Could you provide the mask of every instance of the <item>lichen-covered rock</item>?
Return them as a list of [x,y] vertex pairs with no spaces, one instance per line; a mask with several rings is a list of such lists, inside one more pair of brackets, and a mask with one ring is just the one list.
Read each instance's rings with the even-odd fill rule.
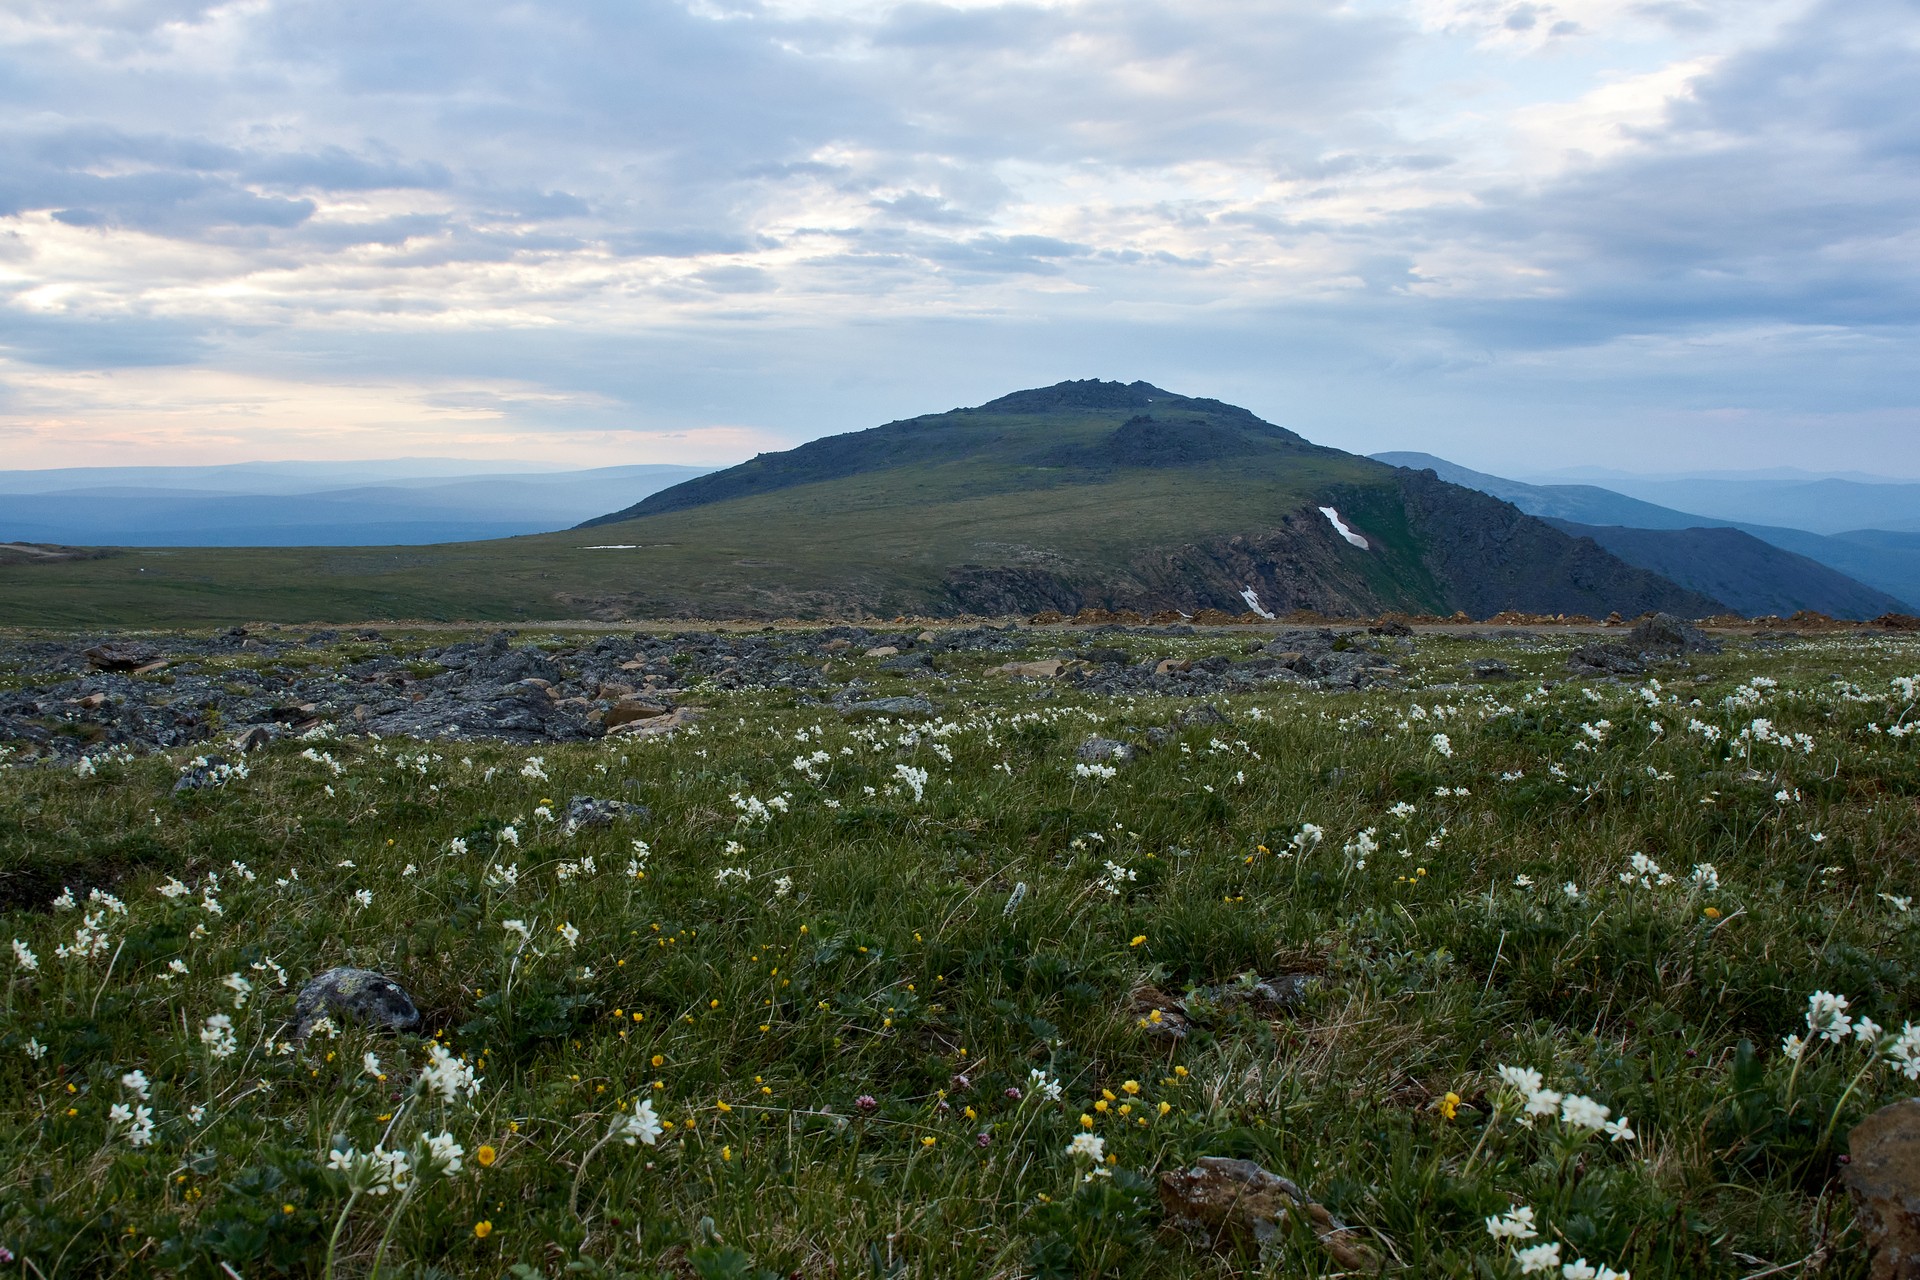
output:
[[1136,753],[1135,748],[1127,743],[1095,735],[1083,741],[1076,750],[1076,758],[1082,762],[1123,764],[1132,760]]
[[920,695],[885,697],[839,703],[838,709],[843,718],[858,719],[875,716],[930,716],[937,710],[931,701]]
[[564,818],[564,828],[569,835],[582,829],[611,826],[616,821],[630,819],[644,819],[650,814],[645,806],[617,800],[606,800],[584,795],[574,795],[569,801]]
[[1191,1168],[1161,1174],[1158,1194],[1171,1226],[1205,1238],[1214,1247],[1250,1242],[1261,1244],[1273,1239],[1293,1214],[1299,1214],[1309,1224],[1320,1244],[1339,1267],[1371,1274],[1381,1262],[1354,1230],[1338,1222],[1295,1183],[1251,1161],[1212,1156],[1200,1158]]
[[1871,1252],[1870,1280],[1920,1280],[1920,1100],[1908,1099],[1882,1108],[1863,1119],[1849,1134],[1850,1159],[1842,1177],[1854,1201],[1856,1221]]
[[313,978],[299,992],[294,1011],[294,1040],[304,1040],[321,1017],[330,1017],[337,1023],[352,1022],[390,1031],[405,1031],[418,1027],[421,1015],[407,992],[391,979],[371,970],[338,966]]

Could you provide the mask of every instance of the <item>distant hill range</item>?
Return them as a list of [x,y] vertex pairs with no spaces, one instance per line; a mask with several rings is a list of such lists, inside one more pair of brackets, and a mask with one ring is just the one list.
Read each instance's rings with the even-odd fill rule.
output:
[[1371,615],[1387,611],[1484,617],[1506,610],[1551,614],[1723,613],[1727,605],[1475,489],[1314,444],[1241,408],[1152,386],[1088,380],[1019,392],[982,404],[819,440],[648,493],[573,531],[490,541],[405,547],[125,549],[102,558],[0,565],[0,624],[344,619],[761,618],[1074,612],[1082,608]]
[[546,471],[524,464],[497,464],[497,469],[461,459],[405,459],[380,462],[256,463],[200,467],[130,467],[0,471],[0,541],[117,546],[321,546],[410,545],[498,538],[564,529],[618,501],[703,474],[704,468],[657,465],[621,466],[572,471]]
[[1397,467],[1433,471],[1438,477],[1504,499],[1570,533],[1591,538],[1626,561],[1720,599],[1746,616],[1782,615],[1806,608],[1840,618],[1870,618],[1886,612],[1912,612],[1920,598],[1920,532],[1891,529],[1845,529],[1847,521],[1874,512],[1901,523],[1920,507],[1920,486],[1832,480],[1737,481],[1718,479],[1631,482],[1644,492],[1653,487],[1716,498],[1722,509],[1765,509],[1776,500],[1781,511],[1805,519],[1809,494],[1826,494],[1831,506],[1820,516],[1824,527],[1844,529],[1832,534],[1731,520],[1674,509],[1604,487],[1587,484],[1533,484],[1475,471],[1422,452],[1387,452],[1372,457]]

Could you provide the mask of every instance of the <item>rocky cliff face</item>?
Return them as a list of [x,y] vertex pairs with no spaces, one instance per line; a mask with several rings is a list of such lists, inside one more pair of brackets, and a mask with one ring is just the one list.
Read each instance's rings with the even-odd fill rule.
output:
[[1408,524],[1422,550],[1422,562],[1443,593],[1446,606],[1481,618],[1506,609],[1544,613],[1635,614],[1660,611],[1696,618],[1725,610],[1724,604],[1651,572],[1631,567],[1588,538],[1574,538],[1498,499],[1439,479],[1432,471],[1398,472]]
[[[1305,609],[1331,616],[1367,616],[1394,610],[1486,617],[1503,610],[1589,614],[1663,612],[1702,617],[1725,609],[1718,601],[1621,562],[1589,539],[1571,537],[1495,498],[1437,480],[1431,473],[1403,472],[1396,505],[1369,491],[1336,491],[1327,496],[1371,542],[1367,550],[1351,545],[1316,506],[1284,513],[1267,529],[1161,549],[1139,556],[1121,573],[1087,567],[965,566],[949,572],[944,585],[951,606],[962,612],[996,615],[1052,609],[1070,613],[1081,608],[1244,612],[1247,589],[1273,614]],[[1403,524],[1411,540],[1391,538],[1369,522],[1367,514]]]

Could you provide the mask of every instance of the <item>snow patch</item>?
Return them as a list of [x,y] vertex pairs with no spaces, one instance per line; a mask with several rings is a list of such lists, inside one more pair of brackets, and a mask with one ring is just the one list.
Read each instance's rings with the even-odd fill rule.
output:
[[1368,539],[1356,532],[1344,522],[1337,509],[1331,506],[1323,506],[1318,509],[1327,518],[1338,533],[1349,543],[1362,549],[1369,549]]
[[1249,584],[1241,594],[1243,599],[1252,611],[1261,617],[1270,620],[1276,619],[1276,615],[1264,608],[1258,597],[1255,588]]
[[638,549],[638,544],[601,544],[603,545],[584,546],[579,549],[592,550],[617,550]]

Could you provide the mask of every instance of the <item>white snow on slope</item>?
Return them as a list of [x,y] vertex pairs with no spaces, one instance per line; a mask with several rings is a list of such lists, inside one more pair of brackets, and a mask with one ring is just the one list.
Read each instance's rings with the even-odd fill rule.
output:
[[1253,586],[1249,584],[1241,594],[1241,595],[1252,611],[1262,617],[1270,620],[1275,619],[1276,615],[1266,609],[1261,603]]
[[1357,533],[1344,522],[1335,507],[1323,506],[1318,509],[1325,515],[1336,530],[1347,542],[1362,549],[1369,549],[1369,543],[1365,537]]

